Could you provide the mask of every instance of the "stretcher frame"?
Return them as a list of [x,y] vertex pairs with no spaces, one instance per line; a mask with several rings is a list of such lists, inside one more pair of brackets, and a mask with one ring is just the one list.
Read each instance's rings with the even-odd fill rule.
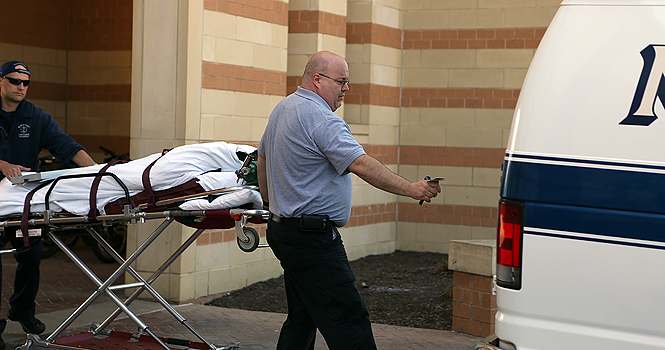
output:
[[[207,340],[188,323],[151,285],[207,228],[198,228],[189,237],[149,278],[144,279],[130,265],[178,218],[197,218],[227,215],[231,216],[235,222],[235,231],[240,249],[248,253],[268,244],[259,244],[259,236],[256,230],[246,225],[251,221],[265,221],[269,219],[270,212],[266,210],[252,209],[196,210],[168,210],[151,212],[143,211],[155,205],[141,204],[132,209],[128,190],[119,178],[111,173],[70,175],[57,178],[51,185],[46,196],[46,209],[41,217],[29,219],[28,224],[32,227],[47,227],[52,229],[47,234],[60,249],[97,285],[97,289],[65,320],[44,340],[35,334],[27,334],[26,342],[16,349],[29,350],[34,346],[67,349],[82,348],[66,344],[58,336],[72,324],[100,295],[105,294],[116,304],[117,309],[100,324],[92,324],[89,331],[94,337],[112,334],[107,328],[122,312],[139,327],[138,342],[145,338],[142,334],[147,334],[152,342],[156,342],[163,349],[171,349],[166,343],[170,340],[156,336],[142,320],[129,309],[129,305],[146,290],[157,302],[200,341],[199,343],[176,340],[172,344],[199,349],[222,350],[239,349],[239,343],[219,347]],[[92,219],[87,216],[63,216],[49,210],[49,196],[53,187],[61,180],[89,176],[112,176],[124,190],[127,201],[122,214],[99,215]],[[104,282],[92,272],[53,231],[63,229],[84,228],[120,265]],[[94,225],[110,225],[116,222],[131,223],[141,223],[151,219],[165,219],[136,249],[132,254],[125,259],[94,229]],[[213,197],[245,189],[259,189],[255,186],[239,186],[196,194],[155,202],[156,207],[166,206],[192,199],[208,198],[211,202]],[[138,282],[117,285],[111,285],[126,271]],[[21,226],[22,220],[0,220],[0,232],[9,227]],[[124,301],[115,295],[114,291],[135,288],[135,292]],[[16,249],[0,250],[0,254],[19,252],[21,248]]]

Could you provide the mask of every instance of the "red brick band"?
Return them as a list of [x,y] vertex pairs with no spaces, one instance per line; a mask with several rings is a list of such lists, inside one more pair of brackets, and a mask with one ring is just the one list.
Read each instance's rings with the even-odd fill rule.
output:
[[37,99],[59,101],[67,101],[67,84],[50,83],[37,81],[32,80],[28,90],[27,97],[28,100]]
[[347,44],[375,44],[390,47],[397,49],[401,49],[402,43],[402,30],[374,23],[347,23],[346,37],[347,41]]
[[68,19],[68,51],[77,50],[89,51],[94,50],[104,51],[121,50],[131,51],[132,47],[133,19],[133,0],[109,0],[103,1],[73,0],[68,3],[69,14]]
[[400,146],[400,155],[399,164],[406,165],[423,165],[446,166],[474,167],[491,168],[500,168],[503,162],[505,153],[505,149],[493,148],[476,148],[454,147],[418,146]]
[[274,0],[204,0],[204,9],[253,19],[286,26],[288,23],[288,3],[282,1]]
[[349,89],[345,97],[345,102],[349,104],[365,104],[385,106],[396,107],[400,107],[400,89],[401,88],[375,84],[355,84],[351,83]]
[[498,218],[497,208],[493,207],[469,206],[455,205],[427,204],[427,208],[417,203],[400,202],[398,208],[398,221],[403,222],[429,223],[436,224],[458,225],[469,226],[496,227]]
[[421,49],[501,49],[537,48],[546,30],[542,27],[534,28],[505,28],[483,29],[453,29],[431,30],[402,30],[374,23],[347,23],[347,44],[359,44],[370,43],[404,50]]
[[403,88],[402,92],[401,107],[430,107],[453,108],[477,108],[514,109],[521,89],[502,89],[480,88]]
[[284,72],[248,67],[233,65],[209,62],[204,61],[202,68],[202,88],[212,89],[236,91],[263,94],[285,96],[286,88],[286,73]]
[[37,81],[33,81],[29,89],[28,99],[38,99],[58,101],[73,101],[118,102],[131,102],[131,84],[125,84],[85,85],[49,83]]
[[403,88],[400,96],[400,88],[373,84],[351,84],[350,89],[345,98],[346,103],[353,104],[365,104],[398,107],[424,107],[457,108],[514,109],[519,95],[520,89],[463,88]]
[[[470,206],[428,204],[426,207],[417,203],[392,203],[352,206],[351,216],[345,228],[392,222],[408,222],[487,227],[497,227],[497,208]],[[236,241],[235,229],[226,229],[224,230],[208,230],[197,240],[197,244],[209,244]],[[265,225],[252,226],[259,231],[260,236],[265,237]]]
[[347,36],[346,29],[346,17],[322,11],[289,11],[289,33],[318,33],[331,35],[343,38]]
[[408,30],[404,31],[403,49],[407,50],[414,49],[504,49],[537,48],[545,32],[546,28],[498,28],[496,29],[422,30]]
[[131,102],[131,84],[109,84],[107,85],[67,85],[67,101],[92,101],[115,102]]

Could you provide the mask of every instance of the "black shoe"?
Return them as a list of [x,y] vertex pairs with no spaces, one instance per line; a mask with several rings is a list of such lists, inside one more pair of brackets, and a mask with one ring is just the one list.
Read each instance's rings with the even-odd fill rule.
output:
[[40,320],[36,318],[28,319],[20,319],[12,317],[8,311],[7,318],[12,321],[16,321],[20,323],[24,332],[34,334],[40,334],[44,332],[46,327]]

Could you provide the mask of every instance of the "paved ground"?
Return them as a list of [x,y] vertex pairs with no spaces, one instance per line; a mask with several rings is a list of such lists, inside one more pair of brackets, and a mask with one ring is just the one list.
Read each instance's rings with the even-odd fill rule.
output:
[[[285,318],[284,314],[260,312],[221,308],[196,304],[176,305],[176,310],[186,319],[189,324],[207,340],[220,348],[239,341],[241,350],[274,349],[281,325]],[[37,308],[38,316],[47,326],[43,340],[79,305],[91,294],[95,286],[64,254],[60,253],[42,262],[40,294],[37,299]],[[420,350],[439,349],[461,350],[473,348],[479,338],[452,332],[374,324],[373,328],[379,349],[390,350],[416,349]],[[132,305],[132,309],[150,329],[159,336],[195,341],[199,340],[158,304],[150,301],[137,301]],[[60,336],[72,335],[87,332],[90,322],[101,322],[115,307],[106,297],[102,297],[67,329]],[[76,254],[102,279],[111,274],[117,265],[100,263],[82,242],[75,247]],[[1,316],[6,311],[16,264],[11,256],[5,255],[1,257],[3,270]],[[17,322],[10,322],[2,338],[8,343],[8,350],[25,342],[25,336]],[[137,327],[131,320],[126,318],[116,320],[110,327],[115,330],[136,333]],[[323,340],[319,335],[315,349],[319,350],[328,349]]]

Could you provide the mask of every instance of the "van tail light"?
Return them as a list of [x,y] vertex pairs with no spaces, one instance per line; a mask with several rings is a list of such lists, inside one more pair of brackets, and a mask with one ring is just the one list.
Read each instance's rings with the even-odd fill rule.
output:
[[524,204],[520,202],[501,200],[499,204],[499,219],[497,233],[497,285],[505,288],[516,289],[521,289],[521,258],[523,230],[524,216]]

